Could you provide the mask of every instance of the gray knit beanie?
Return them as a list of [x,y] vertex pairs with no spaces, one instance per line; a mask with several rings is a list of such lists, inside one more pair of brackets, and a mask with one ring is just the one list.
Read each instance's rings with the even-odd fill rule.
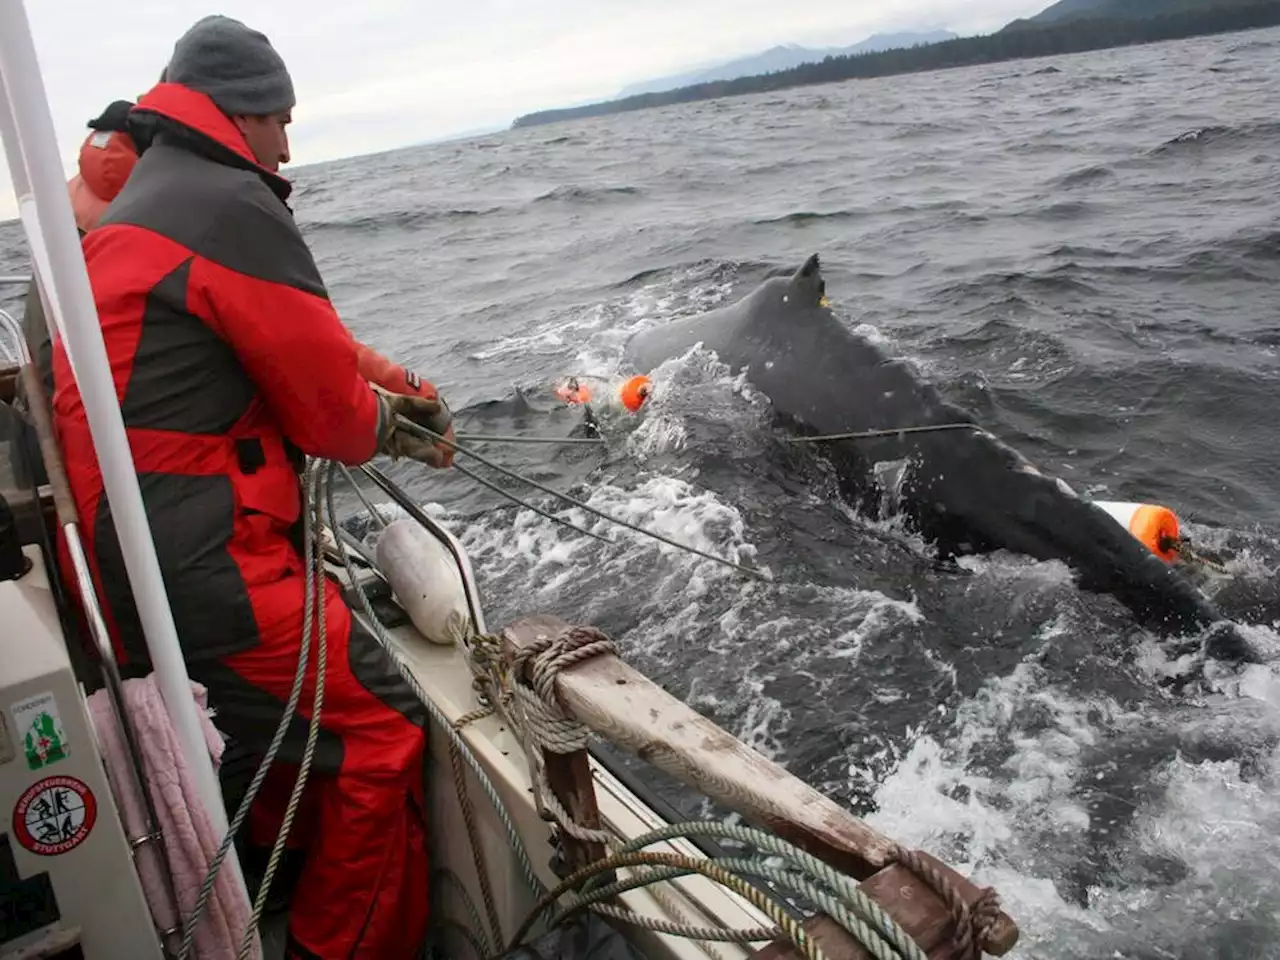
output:
[[239,21],[220,15],[210,15],[196,22],[177,42],[164,74],[165,80],[208,95],[221,110],[229,115],[264,116],[292,109],[296,103],[292,81],[283,61],[264,34],[249,28]]

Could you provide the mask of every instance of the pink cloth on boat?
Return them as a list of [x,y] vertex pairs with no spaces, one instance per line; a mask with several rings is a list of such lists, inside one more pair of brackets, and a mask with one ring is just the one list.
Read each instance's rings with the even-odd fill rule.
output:
[[[123,683],[125,704],[135,728],[174,883],[183,916],[188,916],[194,907],[204,877],[221,841],[197,793],[190,767],[186,761],[153,673],[142,679],[130,679]],[[194,938],[193,955],[200,960],[235,958],[251,915],[250,903],[239,897],[225,858]],[[114,796],[131,838],[144,834],[144,805],[127,773],[128,754],[105,688],[88,697],[89,709]],[[138,871],[157,928],[168,929],[178,925],[154,844],[144,844],[137,852]],[[220,762],[225,743],[210,719],[205,688],[191,683],[204,734],[215,769]],[[262,954],[256,940],[249,956],[259,960]]]

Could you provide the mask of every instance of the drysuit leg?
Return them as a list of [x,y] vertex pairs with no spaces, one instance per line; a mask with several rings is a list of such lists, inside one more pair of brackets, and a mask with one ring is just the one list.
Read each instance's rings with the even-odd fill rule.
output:
[[[355,624],[335,585],[325,581],[327,661],[319,737],[306,793],[314,814],[306,865],[294,896],[290,921],[290,956],[328,960],[412,960],[425,937],[428,918],[426,823],[423,781],[426,713],[375,638]],[[191,671],[208,688],[220,728],[264,752],[278,723],[297,668],[302,621],[302,577],[249,589],[261,638],[257,646]],[[315,640],[300,702],[278,758],[291,766],[301,761],[315,689]]]

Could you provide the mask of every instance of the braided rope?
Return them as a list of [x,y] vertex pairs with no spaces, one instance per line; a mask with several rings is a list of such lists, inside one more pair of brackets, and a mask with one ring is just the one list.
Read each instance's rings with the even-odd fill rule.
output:
[[[902,941],[907,949],[899,949],[898,943],[869,926],[855,910],[860,904],[850,903],[841,895],[834,896],[816,883],[801,868],[779,868],[757,860],[727,857],[710,860],[716,867],[742,877],[757,876],[788,886],[807,898],[833,919],[861,944],[875,960],[901,960],[904,956],[916,960],[927,960],[918,945],[903,934]],[[558,922],[562,915],[585,906],[594,906],[611,894],[677,876],[688,870],[637,873],[636,877],[600,888],[585,890],[551,923]],[[752,940],[771,939],[770,931],[759,929],[746,932]],[[692,931],[684,931],[679,935],[693,937]],[[715,939],[735,939],[725,937]]]
[[710,821],[696,821],[659,828],[628,841],[620,848],[620,852],[637,851],[651,844],[680,837],[702,836],[729,839],[784,858],[797,869],[824,883],[833,890],[861,916],[866,918],[889,942],[898,953],[912,960],[926,960],[925,956],[913,939],[873,900],[848,877],[821,860],[776,835],[753,828]]
[[554,699],[549,703],[526,686],[518,685],[512,688],[513,699],[518,704],[523,732],[528,736],[534,746],[559,754],[569,754],[586,748],[589,741],[589,731],[576,719],[562,713],[558,704]]
[[[512,661],[510,673],[516,677],[529,677],[529,683],[512,683],[509,688],[519,719],[519,730],[533,758],[533,775],[539,807],[551,815],[566,834],[580,841],[599,843],[609,848],[617,841],[614,834],[606,830],[590,828],[578,823],[561,804],[548,783],[542,758],[543,751],[564,755],[586,749],[591,733],[580,721],[564,712],[556,694],[555,683],[560,671],[600,655],[616,653],[616,645],[597,628],[575,626],[567,628],[555,637],[542,637],[518,651]],[[498,659],[492,650],[486,656],[490,664]]]
[[[739,930],[691,925],[686,922],[679,923],[661,919],[646,917],[625,908],[596,903],[591,905],[594,911],[603,915],[662,934],[711,943],[715,942],[744,944],[769,941],[781,933],[777,928],[762,928]],[[706,951],[713,956],[721,956],[712,948]],[[554,926],[561,919],[558,915],[549,925]],[[650,892],[655,895],[661,888],[655,886]]]
[[833,897],[828,888],[821,887],[801,870],[794,868],[780,868],[757,861],[732,858],[716,858],[715,862],[739,873],[759,876],[790,887],[806,897],[834,920],[859,942],[877,960],[901,960],[904,956],[917,960],[925,960],[925,956],[917,944],[903,932],[901,942],[882,935],[881,931],[872,928],[857,911],[858,904],[851,904],[838,894]]
[[485,931],[483,921],[472,897],[460,878],[451,870],[447,868],[438,868],[433,871],[431,876],[452,886],[461,900],[471,922],[471,929],[484,948],[479,953],[482,960],[494,955],[494,945]]
[[1185,561],[1191,564],[1199,565],[1216,573],[1223,574],[1228,573],[1227,567],[1222,563],[1200,552],[1187,537],[1180,537],[1170,542],[1169,547]]
[[983,944],[1000,913],[998,893],[991,887],[984,888],[972,908],[948,876],[922,857],[919,852],[895,846],[889,859],[900,863],[932,889],[950,910],[956,928],[953,937],[953,948],[958,960],[981,960]]
[[460,730],[472,723],[476,722],[489,716],[494,715],[496,711],[493,707],[482,707],[465,714],[453,723],[455,729]]
[[[549,924],[553,926],[572,913],[587,906],[607,915],[614,916],[611,911],[625,908],[612,908],[600,902],[613,899],[631,890],[652,885],[650,893],[656,895],[661,888],[655,884],[689,875],[691,871],[678,867],[646,867],[634,870],[630,877],[571,896],[565,902],[562,909]],[[687,924],[668,924],[660,931],[675,936],[708,941],[744,943],[770,941],[780,935],[781,931],[775,927],[732,930],[692,926]],[[648,923],[664,924],[664,920],[641,920],[628,921],[645,927]],[[718,867],[727,868],[725,864],[717,862]],[[672,910],[675,915],[680,916],[679,910]]]
[[[183,936],[178,955],[179,960],[187,960],[194,946],[194,934],[213,891],[218,873],[249,811],[282,744],[297,707],[304,682],[312,634],[313,595],[316,589],[317,567],[307,563],[304,584],[304,603],[302,635],[298,662],[292,687],[282,715],[268,748],[207,871],[191,913],[183,923]],[[304,554],[311,555],[311,538],[315,535],[310,513],[304,511]],[[313,473],[309,478],[309,489],[314,490],[315,478]]]
[[[704,929],[716,929],[714,928],[699,928],[694,925],[680,906],[660,885],[655,884],[650,889],[650,895],[672,916],[676,918],[677,923],[673,924],[676,930],[666,931],[673,936],[680,936],[679,930],[692,930],[696,933]],[[711,938],[703,937],[694,937],[694,943],[712,960],[724,960],[723,954],[716,949]],[[609,911],[619,909],[603,904],[597,904],[593,907],[599,912],[609,916]],[[744,936],[755,931],[723,931]],[[773,936],[779,932],[773,927]]]
[[554,683],[557,676],[562,670],[603,654],[617,654],[616,645],[601,631],[595,627],[571,626],[555,637],[542,637],[518,651],[512,664],[519,672],[532,660],[531,685],[540,698],[549,705],[558,704],[555,695]]
[[518,729],[509,711],[512,698],[510,691],[510,672],[503,658],[503,642],[501,637],[493,634],[472,634],[468,642],[466,662],[473,676],[472,686],[480,706],[459,718],[453,725],[459,729],[488,716],[496,714],[514,730]]
[[519,945],[539,917],[563,895],[591,877],[618,867],[653,865],[679,868],[700,874],[736,892],[774,920],[807,960],[826,960],[825,955],[817,943],[812,940],[795,919],[786,913],[774,899],[743,879],[709,861],[674,854],[644,851],[615,854],[578,870],[563,880],[559,886],[543,895],[510,942],[512,950]]

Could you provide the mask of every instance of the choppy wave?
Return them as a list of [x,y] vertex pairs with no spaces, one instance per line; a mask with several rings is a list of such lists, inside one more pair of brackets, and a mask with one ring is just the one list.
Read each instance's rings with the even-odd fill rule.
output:
[[428,229],[440,223],[449,223],[499,212],[499,208],[491,207],[486,209],[450,209],[394,210],[372,214],[364,214],[336,219],[312,219],[304,217],[299,220],[300,227],[307,233],[342,232],[363,233],[389,229],[394,230],[417,231]]
[[1259,122],[1236,126],[1224,125],[1213,125],[1189,129],[1159,146],[1153,152],[1159,154],[1167,154],[1174,151],[1224,146],[1243,146],[1263,143],[1272,145],[1280,143],[1280,122]]
[[828,220],[843,220],[858,216],[860,212],[848,210],[838,210],[826,212],[800,211],[769,218],[755,220],[754,223],[761,226],[775,224],[783,224],[799,226],[811,221]]
[[1059,178],[1056,182],[1057,188],[1066,190],[1078,188],[1087,188],[1113,178],[1116,172],[1108,166],[1100,164],[1094,164],[1079,169]]
[[619,197],[633,197],[642,193],[639,188],[632,186],[592,187],[565,185],[556,188],[537,197],[535,202],[546,202],[551,201],[575,203],[592,203],[606,201]]

